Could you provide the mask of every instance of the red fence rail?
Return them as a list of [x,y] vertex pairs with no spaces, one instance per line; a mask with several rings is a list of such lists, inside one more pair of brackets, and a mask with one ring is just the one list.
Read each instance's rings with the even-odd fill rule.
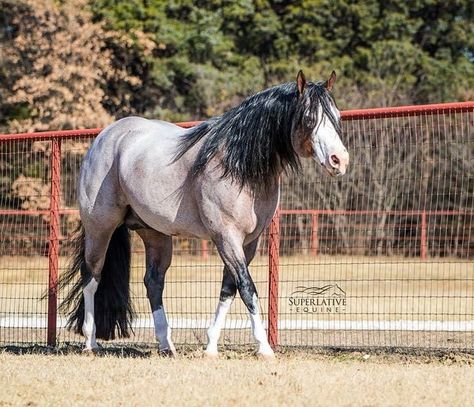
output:
[[319,240],[319,215],[346,215],[350,216],[359,215],[370,215],[374,216],[389,215],[393,215],[405,217],[412,216],[419,217],[421,226],[420,229],[420,258],[425,261],[428,256],[428,233],[427,235],[428,224],[427,217],[444,216],[474,216],[474,210],[383,210],[379,211],[373,210],[315,210],[280,210],[279,215],[309,215],[311,218],[311,237],[310,241],[311,255],[318,256]]
[[[48,297],[48,313],[47,344],[54,345],[57,341],[57,287],[59,264],[59,247],[61,238],[60,223],[60,215],[75,213],[74,209],[60,209],[61,190],[61,142],[79,137],[94,138],[102,129],[75,130],[0,135],[0,143],[29,140],[36,141],[47,141],[51,143],[50,166],[50,206],[49,210],[0,209],[0,215],[49,215],[48,258],[49,262]],[[310,252],[311,256],[317,256],[320,250],[319,245],[320,240],[319,231],[321,225],[320,216],[325,215],[375,215],[412,216],[420,218],[421,229],[419,238],[420,256],[423,261],[429,257],[428,242],[428,217],[437,216],[472,216],[474,211],[469,209],[461,210],[431,210],[427,209],[411,210],[365,210],[325,209],[281,209],[270,225],[268,246],[269,260],[268,307],[269,341],[274,348],[278,345],[279,260],[280,252],[280,216],[289,215],[303,215],[311,217]],[[390,108],[355,110],[342,112],[342,119],[357,121],[361,120],[416,116],[427,116],[437,114],[454,114],[474,111],[474,102],[444,104]],[[207,260],[209,253],[207,242],[203,241],[201,247],[203,259]],[[200,122],[177,123],[183,127],[192,127]]]
[[[471,112],[474,108],[474,101],[461,102],[407,106],[379,108],[346,110],[340,113],[343,120],[357,120],[381,118],[436,114],[441,113],[450,113]],[[40,140],[51,140],[55,138],[59,138],[63,140],[72,138],[83,137],[96,137],[103,128],[96,128],[94,129],[62,130],[56,131],[46,131],[30,133],[22,133],[0,134],[0,141],[29,140],[27,139]],[[202,121],[177,122],[176,124],[184,128],[189,128],[198,125]]]

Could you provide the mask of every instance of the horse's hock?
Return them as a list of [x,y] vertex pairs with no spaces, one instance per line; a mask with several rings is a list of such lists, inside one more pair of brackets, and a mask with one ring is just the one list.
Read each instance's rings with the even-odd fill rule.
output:
[[[474,350],[474,344],[474,233],[474,102],[343,112],[343,136],[351,156],[351,166],[343,179],[328,178],[312,163],[303,161],[303,174],[284,176],[278,216],[262,237],[251,270],[260,295],[272,345],[290,346],[371,347],[396,347]],[[65,316],[57,312],[57,278],[65,269],[72,250],[70,238],[77,222],[75,187],[80,164],[87,146],[99,131],[89,130],[8,135],[0,135],[2,186],[0,212],[1,220],[0,295],[0,345],[59,344],[83,340],[65,329]],[[173,263],[167,275],[166,304],[175,344],[204,344],[221,284],[222,264],[212,243],[175,237]],[[134,336],[122,342],[154,344],[153,324],[143,283],[144,249],[135,235],[132,239],[132,289],[137,317],[134,322]],[[245,345],[251,342],[247,312],[241,302],[235,301],[226,321],[221,342]],[[49,295],[48,300],[40,301],[45,290]]]

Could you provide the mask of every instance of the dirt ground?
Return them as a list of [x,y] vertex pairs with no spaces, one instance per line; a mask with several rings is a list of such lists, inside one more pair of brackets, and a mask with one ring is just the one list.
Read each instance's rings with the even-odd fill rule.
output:
[[103,405],[128,405],[219,406],[223,405],[254,406],[296,405],[300,406],[325,405],[356,406],[465,406],[472,405],[472,389],[474,385],[474,355],[454,353],[413,355],[353,352],[314,352],[291,350],[280,352],[276,361],[262,361],[246,351],[228,351],[217,360],[204,359],[200,350],[181,351],[179,356],[173,359],[162,357],[153,352],[109,351],[100,356],[86,356],[71,350],[63,354],[47,354],[43,351],[19,355],[18,349],[0,349],[0,406]]

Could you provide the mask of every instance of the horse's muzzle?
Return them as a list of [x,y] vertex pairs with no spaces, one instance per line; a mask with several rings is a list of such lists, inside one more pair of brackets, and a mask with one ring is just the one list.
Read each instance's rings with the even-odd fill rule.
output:
[[345,148],[342,152],[334,153],[330,155],[329,160],[330,169],[327,171],[333,176],[341,176],[346,173],[349,162],[349,154]]

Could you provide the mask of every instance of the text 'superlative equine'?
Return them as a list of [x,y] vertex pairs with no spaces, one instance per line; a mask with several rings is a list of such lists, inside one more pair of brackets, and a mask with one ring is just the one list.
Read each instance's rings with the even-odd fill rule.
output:
[[258,344],[258,353],[264,356],[273,356],[259,312],[258,296],[248,268],[255,254],[259,236],[269,223],[277,207],[279,198],[279,177],[286,169],[299,170],[301,157],[311,157],[333,176],[345,174],[350,157],[340,138],[340,114],[330,92],[336,78],[334,72],[325,83],[308,83],[300,70],[296,81],[267,89],[246,99],[238,106],[191,129],[183,129],[170,123],[134,117],[119,120],[102,131],[93,143],[82,164],[78,186],[78,198],[82,224],[74,262],[61,281],[62,288],[72,282],[80,272],[80,278],[63,302],[63,307],[70,309],[69,325],[85,336],[85,349],[91,350],[97,347],[96,338],[114,339],[115,335],[127,337],[133,315],[129,291],[130,257],[129,229],[136,231],[143,240],[146,252],[146,272],[144,280],[153,316],[156,336],[161,352],[175,352],[163,303],[165,276],[172,259],[172,236],[181,235],[213,240],[224,264],[220,298],[213,321],[208,330],[207,355],[217,356],[219,335],[227,313],[238,290],[249,312],[253,334]]

